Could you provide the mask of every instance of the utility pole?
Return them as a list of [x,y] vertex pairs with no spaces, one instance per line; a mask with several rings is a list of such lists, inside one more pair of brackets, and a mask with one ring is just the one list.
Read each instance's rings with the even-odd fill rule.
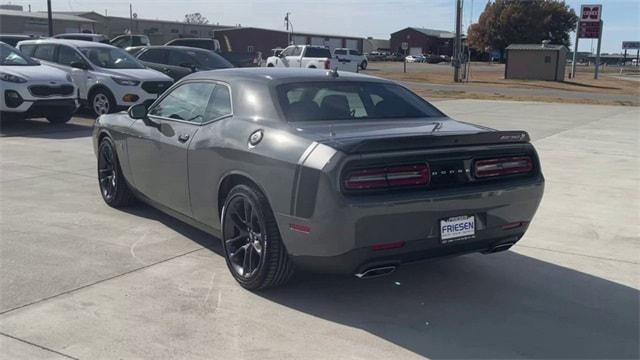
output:
[[454,82],[460,82],[460,69],[461,47],[461,31],[462,5],[461,0],[456,0],[456,22],[455,37],[453,53],[453,60],[452,58],[454,69]]
[[289,30],[290,24],[290,22],[289,17],[291,13],[289,12],[287,12],[285,16],[285,24],[287,33],[288,41],[287,45],[290,45],[291,43],[291,34]]
[[132,34],[133,32],[133,16],[132,5],[130,2],[130,21],[129,34]]
[[598,40],[595,70],[594,75],[594,79],[598,79],[599,69],[600,58],[601,46],[602,38],[603,26],[603,22],[604,21],[600,20],[600,28]]
[[51,0],[47,0],[47,4],[48,20],[48,33],[49,37],[52,37],[54,35],[53,30],[53,21],[52,17]]

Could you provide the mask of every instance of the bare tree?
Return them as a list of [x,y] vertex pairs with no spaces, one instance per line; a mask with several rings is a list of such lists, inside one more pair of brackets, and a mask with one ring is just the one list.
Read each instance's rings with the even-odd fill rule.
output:
[[208,24],[209,20],[199,12],[194,13],[186,14],[185,17],[184,22],[188,24]]

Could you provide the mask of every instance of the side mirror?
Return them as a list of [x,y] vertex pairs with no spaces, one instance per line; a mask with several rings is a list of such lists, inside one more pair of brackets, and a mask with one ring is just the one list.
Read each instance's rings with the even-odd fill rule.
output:
[[182,63],[181,62],[180,67],[189,68],[192,72],[196,72],[197,70],[197,68],[195,64],[187,63]]
[[128,110],[128,115],[133,119],[143,119],[147,118],[147,107],[143,104],[136,104],[131,106]]
[[87,70],[88,68],[87,64],[83,62],[73,62],[69,65],[73,68],[75,68],[83,70]]

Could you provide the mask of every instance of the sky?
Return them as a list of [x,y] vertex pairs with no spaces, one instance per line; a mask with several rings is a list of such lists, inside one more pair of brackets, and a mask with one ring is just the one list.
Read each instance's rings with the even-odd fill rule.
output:
[[[388,39],[390,33],[411,26],[453,31],[455,22],[455,0],[249,0],[126,0],[122,1],[96,0],[52,0],[53,11],[91,11],[116,16],[129,16],[129,3],[133,3],[133,11],[141,18],[145,18],[182,21],[186,13],[199,12],[209,19],[210,23],[284,29],[284,15],[288,11],[295,31],[358,36]],[[640,0],[599,0],[593,1],[565,0],[578,14],[580,4],[602,4],[604,26],[602,53],[621,53],[621,41],[640,41]],[[488,0],[464,0],[463,30],[478,19]],[[33,11],[46,11],[46,0],[0,0],[0,3],[10,3],[24,6],[31,5]],[[579,42],[579,51],[595,50],[596,41],[584,39]]]

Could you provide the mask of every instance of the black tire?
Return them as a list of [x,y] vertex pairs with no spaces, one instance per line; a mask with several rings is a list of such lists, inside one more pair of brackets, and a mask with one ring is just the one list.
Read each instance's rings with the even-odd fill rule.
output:
[[109,137],[105,137],[100,142],[98,150],[98,163],[97,170],[99,183],[99,187],[102,197],[106,204],[112,207],[117,208],[125,207],[131,204],[135,198],[124,177],[120,166],[114,144]]
[[96,116],[115,112],[117,105],[115,99],[111,93],[107,89],[99,88],[92,91],[89,97],[88,102],[88,106],[92,113]]
[[273,67],[275,66],[271,63],[267,64],[267,67]]
[[46,117],[49,123],[54,124],[61,124],[66,123],[71,120],[71,119],[73,115],[71,114],[57,114],[55,115],[51,115]]
[[362,70],[366,70],[367,66],[368,66],[368,62],[366,61],[362,61],[362,62],[360,66]]
[[286,283],[291,277],[293,273],[293,265],[282,241],[275,218],[266,198],[261,192],[247,185],[236,185],[230,192],[225,201],[222,213],[222,244],[227,265],[232,275],[241,286],[249,290],[258,290],[278,286]]

